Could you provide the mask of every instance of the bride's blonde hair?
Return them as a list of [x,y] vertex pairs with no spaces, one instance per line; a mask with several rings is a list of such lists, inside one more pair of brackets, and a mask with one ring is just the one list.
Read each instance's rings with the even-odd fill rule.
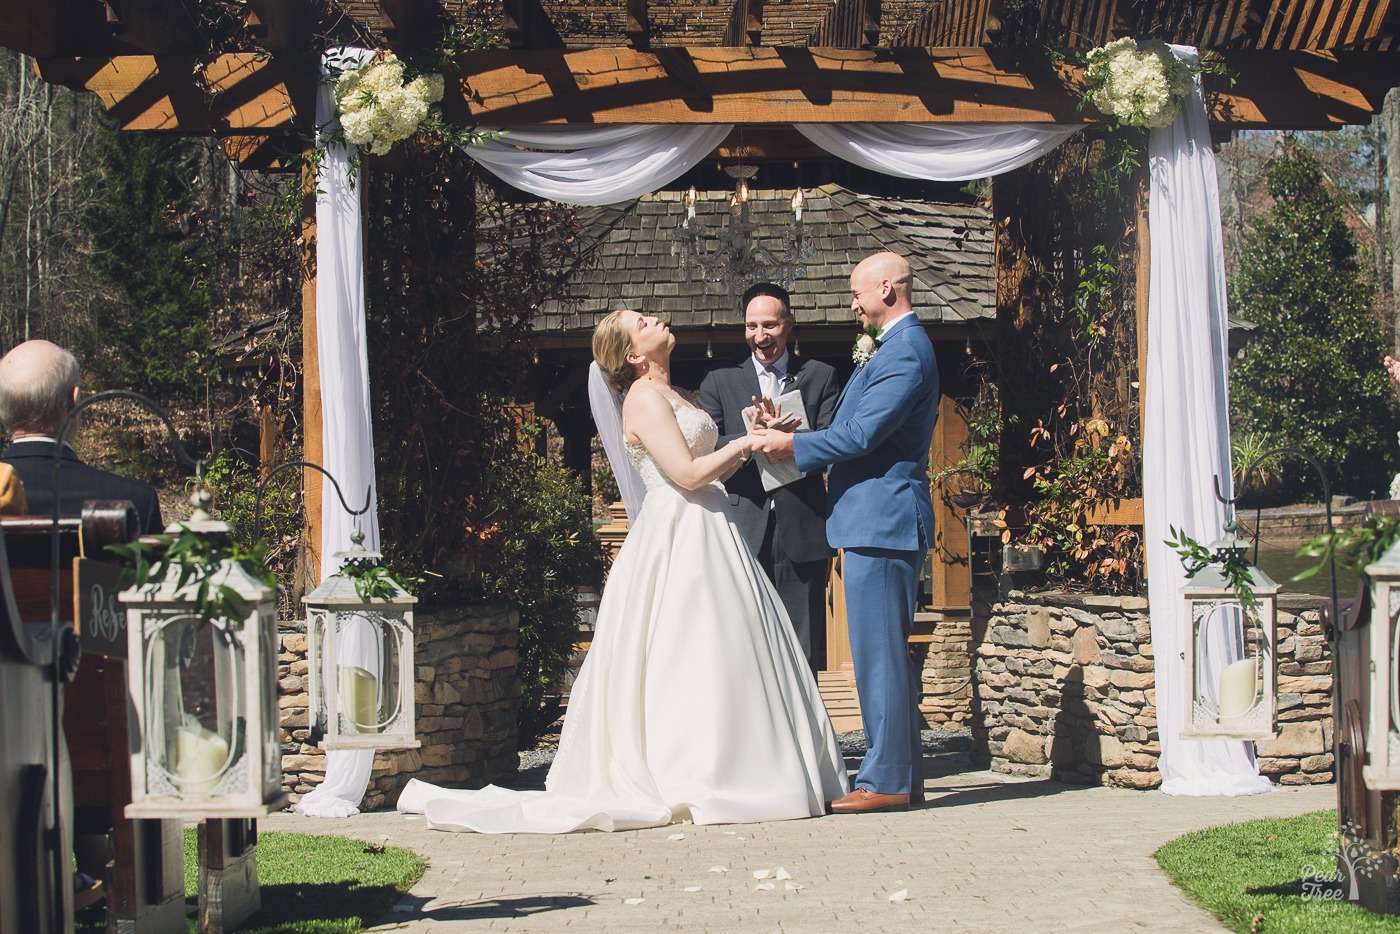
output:
[[631,336],[620,322],[620,316],[626,309],[619,309],[608,314],[596,325],[592,340],[592,348],[594,359],[607,377],[610,385],[619,393],[625,393],[638,376],[634,366],[626,358],[632,347]]

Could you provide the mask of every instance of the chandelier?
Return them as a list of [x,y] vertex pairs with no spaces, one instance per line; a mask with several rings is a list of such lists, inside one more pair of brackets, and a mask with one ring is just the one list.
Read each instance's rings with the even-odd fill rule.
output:
[[[672,252],[679,258],[679,281],[704,281],[707,291],[727,294],[734,302],[736,313],[743,314],[738,301],[748,287],[759,282],[772,282],[787,288],[805,272],[805,265],[815,260],[815,246],[803,225],[804,194],[799,187],[790,200],[791,218],[783,231],[781,252],[777,254],[756,242],[754,236],[761,225],[752,220],[749,181],[756,173],[758,167],[740,164],[725,167],[725,172],[735,180],[735,190],[722,226],[712,232],[696,212],[697,191],[693,186],[684,194],[685,215],[676,231]],[[716,242],[707,248],[710,238]]]

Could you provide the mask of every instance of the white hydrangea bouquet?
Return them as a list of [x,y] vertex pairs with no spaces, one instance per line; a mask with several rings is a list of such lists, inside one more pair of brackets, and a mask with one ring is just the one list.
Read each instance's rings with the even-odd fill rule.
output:
[[421,75],[405,82],[403,63],[389,52],[382,57],[340,74],[335,80],[334,89],[340,125],[345,142],[382,156],[395,144],[414,135],[444,93],[444,78],[438,74]]
[[1104,114],[1115,117],[1124,125],[1158,128],[1169,126],[1175,118],[1183,101],[1192,88],[1194,76],[1201,71],[1200,67],[1177,58],[1166,43],[1154,40],[1140,43],[1130,38],[1124,38],[1088,52],[1084,74],[1087,99]]

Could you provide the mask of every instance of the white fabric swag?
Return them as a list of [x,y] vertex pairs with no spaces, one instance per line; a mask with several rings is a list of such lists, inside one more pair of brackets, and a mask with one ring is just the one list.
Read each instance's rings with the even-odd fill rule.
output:
[[[1151,145],[1151,257],[1150,348],[1144,435],[1146,542],[1157,666],[1158,706],[1165,791],[1176,794],[1236,794],[1267,790],[1246,743],[1182,741],[1179,736],[1185,712],[1176,607],[1183,576],[1175,554],[1163,544],[1169,522],[1201,540],[1212,540],[1221,526],[1212,491],[1212,476],[1229,477],[1224,340],[1225,303],[1218,202],[1203,101],[1198,84],[1171,128],[1153,131]],[[611,204],[637,198],[674,180],[713,151],[732,128],[727,125],[657,126],[501,127],[501,138],[464,151],[512,186],[561,202],[585,205]],[[1025,165],[1072,135],[1080,127],[1045,124],[798,125],[805,136],[831,153],[876,171],[903,177],[947,181],[991,176]],[[332,408],[345,405],[366,422],[358,453],[368,477],[373,474],[365,398],[326,382],[339,372],[326,362],[324,344],[335,326],[364,331],[359,267],[335,273],[355,276],[354,294],[324,281],[334,266],[325,259],[342,231],[359,236],[359,205],[340,186],[348,186],[348,152],[335,146],[323,161],[318,211],[318,319],[322,328],[322,405],[328,424]],[[1201,398],[1188,412],[1171,401]],[[318,102],[318,123],[330,118],[319,107],[330,98],[324,91]],[[1195,57],[1195,50],[1177,49],[1178,55]],[[334,507],[323,506],[323,522]]]
[[608,205],[642,197],[682,175],[720,145],[732,128],[728,125],[705,124],[669,126],[637,125],[611,125],[592,127],[550,126],[514,127],[505,132],[503,140],[489,140],[464,150],[473,158],[512,186],[549,199],[577,205]]
[[[674,180],[711,153],[731,131],[731,124],[666,126],[652,125],[556,126],[502,127],[498,138],[464,151],[511,186],[554,200],[577,205],[606,205],[636,199]],[[991,176],[1025,165],[1073,135],[1081,127],[1050,124],[852,124],[848,125],[813,124],[794,127],[829,153],[872,170],[901,177],[954,182]]]

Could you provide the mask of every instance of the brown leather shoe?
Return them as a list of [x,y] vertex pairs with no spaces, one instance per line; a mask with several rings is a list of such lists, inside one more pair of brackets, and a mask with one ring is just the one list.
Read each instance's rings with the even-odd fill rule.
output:
[[908,810],[910,796],[906,794],[881,794],[864,787],[857,787],[854,791],[831,802],[830,806],[833,813],[854,813],[893,810]]

